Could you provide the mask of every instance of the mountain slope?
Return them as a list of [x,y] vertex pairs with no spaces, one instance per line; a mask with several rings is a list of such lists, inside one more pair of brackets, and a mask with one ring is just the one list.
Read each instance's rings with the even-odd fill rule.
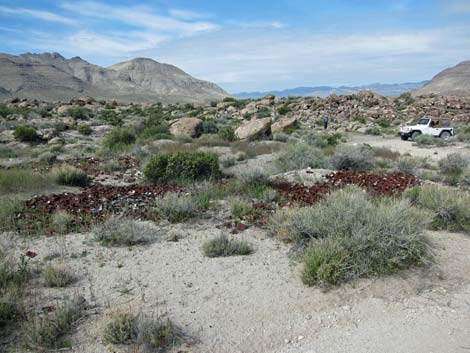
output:
[[328,86],[306,87],[299,87],[291,89],[265,92],[245,92],[232,94],[234,96],[241,99],[252,98],[260,98],[269,94],[274,94],[277,98],[293,96],[314,96],[325,97],[331,94],[347,94],[356,93],[365,90],[369,90],[384,96],[398,96],[401,94],[425,85],[429,81],[422,81],[424,82],[413,83],[391,84],[381,84],[377,83],[369,85],[351,87],[347,86],[334,87]]
[[0,98],[9,97],[16,97],[35,98],[48,101],[65,100],[86,95],[101,99],[116,99],[123,101],[150,102],[154,101],[169,102],[190,102],[205,101],[221,99],[229,94],[213,83],[196,79],[174,66],[166,64],[162,64],[150,59],[139,58],[117,64],[107,68],[91,64],[78,57],[67,59],[56,53],[32,54],[16,55],[0,54]]
[[434,77],[428,84],[423,87],[413,91],[413,95],[417,95],[436,94],[446,96],[466,96],[470,95],[470,61],[464,61],[453,67],[443,71]]

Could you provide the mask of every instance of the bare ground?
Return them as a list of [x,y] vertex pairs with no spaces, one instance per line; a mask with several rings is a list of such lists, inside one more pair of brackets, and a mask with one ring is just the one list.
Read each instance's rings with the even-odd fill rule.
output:
[[105,248],[90,240],[91,234],[70,234],[63,238],[49,238],[23,244],[23,249],[35,248],[41,257],[54,254],[63,256],[53,261],[66,261],[75,269],[81,280],[66,290],[51,290],[41,291],[45,301],[76,292],[82,293],[95,308],[89,311],[89,317],[81,323],[73,340],[75,352],[128,352],[128,348],[105,346],[102,341],[102,330],[109,313],[118,310],[142,311],[148,313],[167,313],[188,335],[187,344],[176,348],[174,352],[215,353],[356,352],[425,353],[466,352],[470,346],[470,239],[463,234],[440,232],[428,232],[429,237],[435,248],[435,264],[428,270],[417,269],[395,276],[378,279],[365,279],[328,291],[304,286],[299,277],[300,265],[288,259],[289,246],[266,236],[263,230],[251,228],[241,236],[255,244],[256,252],[251,256],[209,259],[203,256],[200,249],[201,241],[219,232],[212,223],[203,223],[174,227],[170,230],[185,237],[178,242],[160,241],[144,247],[124,248]]

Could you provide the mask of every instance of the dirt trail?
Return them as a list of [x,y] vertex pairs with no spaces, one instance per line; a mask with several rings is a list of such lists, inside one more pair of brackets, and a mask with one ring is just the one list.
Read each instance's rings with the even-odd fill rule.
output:
[[[139,310],[146,312],[168,312],[172,319],[197,341],[179,348],[174,352],[213,353],[253,353],[342,352],[439,353],[468,352],[470,340],[470,238],[461,234],[441,232],[428,232],[436,251],[436,265],[429,270],[412,270],[399,275],[386,278],[361,280],[327,292],[304,286],[299,277],[300,265],[290,262],[288,255],[289,246],[266,236],[264,231],[254,228],[248,230],[241,236],[255,244],[256,251],[252,256],[210,259],[203,256],[200,249],[201,241],[219,232],[210,222],[190,225],[172,227],[172,232],[178,232],[186,237],[176,243],[161,241],[145,247],[125,248],[104,248],[90,240],[90,234],[70,235],[63,238],[45,238],[23,246],[36,248],[41,258],[47,254],[58,253],[66,256],[67,261],[80,275],[81,280],[72,288],[65,289],[65,293],[83,292],[90,303],[96,303],[99,315],[92,315],[82,323],[73,339],[74,351],[84,353],[127,352],[126,348],[112,349],[101,342],[101,332],[107,316],[102,314],[117,308]],[[46,297],[50,299],[65,294],[58,290],[48,290]],[[70,258],[70,254],[81,254],[86,249],[86,255]]]
[[416,157],[428,157],[434,160],[438,160],[451,153],[455,153],[470,154],[470,145],[462,143],[454,143],[453,145],[444,147],[423,147],[425,148],[414,146],[413,141],[402,141],[399,137],[385,138],[381,136],[377,136],[360,134],[347,134],[348,144],[360,144],[365,143],[375,147],[385,147],[402,154],[408,153]]

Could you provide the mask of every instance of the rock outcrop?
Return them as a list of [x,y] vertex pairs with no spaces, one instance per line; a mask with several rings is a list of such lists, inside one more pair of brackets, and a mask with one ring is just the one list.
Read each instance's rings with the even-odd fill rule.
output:
[[177,119],[169,122],[170,126],[170,133],[174,136],[184,136],[193,138],[201,136],[202,120],[195,118],[180,118],[182,119]]
[[253,119],[250,121],[246,122],[236,129],[235,134],[240,140],[270,139],[272,138],[271,125],[271,118],[263,118],[261,119]]

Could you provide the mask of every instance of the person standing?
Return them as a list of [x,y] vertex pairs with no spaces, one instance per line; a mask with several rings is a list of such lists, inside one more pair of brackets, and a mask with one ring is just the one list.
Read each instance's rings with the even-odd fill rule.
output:
[[323,119],[324,127],[325,131],[327,129],[329,121],[329,118],[326,114]]

